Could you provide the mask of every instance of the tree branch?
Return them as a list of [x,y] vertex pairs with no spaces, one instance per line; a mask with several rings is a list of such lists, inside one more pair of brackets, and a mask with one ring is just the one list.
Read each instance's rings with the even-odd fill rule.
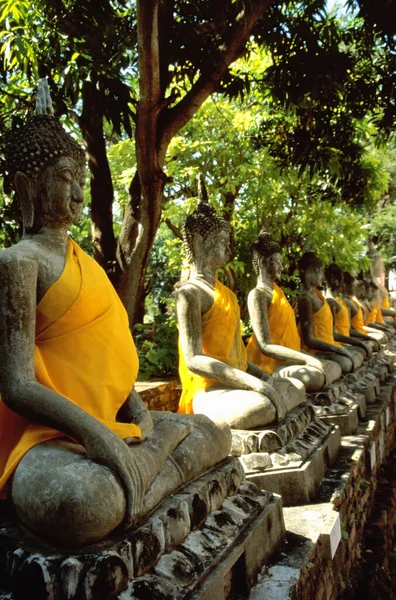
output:
[[228,40],[220,49],[221,61],[217,61],[211,73],[201,75],[188,93],[182,98],[178,104],[164,112],[163,122],[158,140],[158,149],[160,154],[165,153],[170,141],[176,134],[194,115],[205,101],[217,88],[221,79],[230,65],[240,56],[248,40],[254,26],[260,17],[274,0],[252,0],[248,14],[243,11],[238,15]]
[[164,222],[173,233],[174,233],[175,237],[179,238],[179,239],[183,240],[183,236],[182,233],[179,228],[174,225],[170,220],[169,218],[165,218]]

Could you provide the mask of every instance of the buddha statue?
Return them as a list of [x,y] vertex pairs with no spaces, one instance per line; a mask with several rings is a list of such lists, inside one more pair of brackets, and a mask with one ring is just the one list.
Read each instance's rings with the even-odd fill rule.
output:
[[357,297],[357,291],[361,286],[360,282],[348,272],[343,272],[343,294],[344,300],[350,310],[351,326],[351,331],[352,335],[367,342],[371,341],[374,350],[379,350],[379,343],[386,341],[386,337],[383,333],[367,327],[364,325],[365,317],[362,306]]
[[384,332],[387,336],[389,338],[393,337],[394,333],[393,329],[384,319],[381,308],[380,293],[378,286],[372,279],[369,279],[364,282],[365,295],[367,310],[365,325],[369,326]]
[[340,294],[343,288],[343,272],[337,264],[334,263],[325,268],[325,277],[327,286],[325,296],[328,303],[332,309],[335,329],[334,334],[334,339],[341,343],[353,346],[361,351],[366,358],[372,355],[372,348],[370,344],[357,337],[351,336],[351,328],[349,308],[345,301],[341,298]]
[[116,528],[135,525],[165,497],[228,455],[231,442],[230,430],[224,425],[217,426],[203,415],[150,414],[133,388],[138,370],[138,361],[125,310],[102,268],[69,237],[68,230],[82,213],[85,175],[85,153],[51,114],[48,84],[40,80],[36,114],[27,124],[14,133],[6,148],[8,175],[14,184],[22,215],[23,235],[19,243],[0,252],[0,501],[13,506],[22,524],[40,538],[62,547],[80,547],[103,539]]
[[394,319],[396,316],[396,310],[392,309],[390,305],[389,291],[387,289],[385,285],[385,265],[381,255],[376,248],[372,240],[369,240],[369,248],[368,255],[371,260],[370,269],[371,276],[378,288],[378,293],[377,293],[382,315],[384,317],[385,323],[393,328],[396,328],[396,322]]
[[323,276],[322,261],[312,252],[307,252],[301,258],[298,265],[303,288],[299,298],[298,306],[300,322],[299,327],[304,350],[313,354],[318,358],[334,361],[341,367],[343,374],[352,371],[357,365],[354,354],[346,349],[341,343],[335,340],[333,334],[334,328],[332,311],[325,298],[318,289],[322,284]]
[[240,311],[236,295],[218,280],[216,273],[217,269],[225,267],[231,259],[229,226],[209,203],[202,176],[199,181],[199,199],[197,207],[187,219],[183,231],[186,255],[190,266],[189,278],[178,290],[176,296],[176,308],[179,332],[179,372],[182,384],[182,392],[178,411],[184,413],[203,413],[217,423],[225,422],[235,429],[252,429],[282,420],[286,414],[305,400],[305,388],[299,380],[273,380],[269,375],[248,361],[245,347],[241,336]]
[[262,231],[253,245],[253,267],[257,276],[257,285],[248,295],[248,306],[253,330],[253,334],[248,342],[247,351],[248,360],[275,377],[292,377],[298,379],[303,383],[307,391],[316,391],[323,387],[325,380],[324,366],[318,359],[307,353],[301,353],[301,344],[294,312],[283,291],[275,281],[280,278],[282,270],[282,261],[281,248],[266,231]]

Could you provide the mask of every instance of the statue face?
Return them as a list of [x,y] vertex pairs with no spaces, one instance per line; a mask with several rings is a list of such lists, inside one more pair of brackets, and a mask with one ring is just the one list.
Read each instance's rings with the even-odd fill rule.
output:
[[343,288],[346,294],[354,296],[356,292],[357,283],[355,279],[351,279],[353,280],[347,283],[346,283],[344,279]]
[[276,252],[266,259],[265,260],[267,271],[269,275],[272,280],[280,278],[282,273],[283,267],[282,255],[280,253]]
[[205,248],[206,260],[211,264],[217,268],[225,267],[230,261],[232,257],[230,245],[230,230],[221,229],[210,233],[203,243]]
[[323,281],[324,275],[322,266],[309,266],[305,272],[305,280],[307,284],[316,287],[320,287]]
[[37,185],[38,187],[38,196],[36,206],[38,212],[37,219],[40,225],[53,227],[66,226],[77,222],[82,213],[83,203],[83,188],[85,184],[85,164],[78,163],[69,157],[61,157],[53,164],[48,165],[40,175]]

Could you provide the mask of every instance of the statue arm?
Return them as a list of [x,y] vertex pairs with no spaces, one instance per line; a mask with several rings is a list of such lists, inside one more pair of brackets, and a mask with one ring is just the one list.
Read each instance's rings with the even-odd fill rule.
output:
[[301,328],[304,341],[308,347],[322,352],[331,352],[345,356],[349,355],[344,349],[332,344],[328,343],[313,336],[313,328],[312,324],[313,318],[313,307],[312,300],[304,294],[299,299],[299,311]]
[[2,252],[0,263],[0,321],[2,325],[0,335],[0,389],[3,401],[12,410],[32,422],[41,424],[58,430],[80,443],[86,449],[87,457],[110,468],[118,477],[123,486],[127,498],[126,520],[131,520],[141,507],[144,493],[143,484],[138,464],[126,443],[117,436],[108,428],[75,404],[56,392],[37,382],[34,366],[35,325],[38,266],[34,261],[19,255],[12,248],[11,255]]
[[188,284],[178,291],[176,299],[176,307],[179,330],[180,342],[186,364],[190,371],[201,376],[212,379],[232,388],[249,390],[265,394],[275,403],[279,402],[279,397],[275,389],[264,381],[244,371],[230,366],[225,363],[214,358],[203,354],[201,303],[200,292],[195,288],[189,291]]
[[289,348],[275,344],[271,344],[270,337],[270,330],[268,318],[268,300],[265,294],[256,288],[249,293],[248,300],[248,307],[252,325],[259,349],[265,355],[278,360],[285,361],[291,364],[309,365],[317,368],[323,373],[323,367],[320,361],[310,356]]
[[[367,356],[369,356],[369,350],[365,344],[361,341],[350,337],[351,336],[346,336],[336,331],[335,325],[336,319],[337,307],[341,308],[340,304],[332,298],[326,298],[329,304],[333,314],[333,336],[335,340],[341,343],[348,344],[353,346],[360,347],[364,350]],[[350,314],[350,309],[348,305],[347,305],[349,316]]]
[[139,426],[142,435],[142,439],[146,439],[152,432],[154,427],[150,413],[135,389],[132,389],[128,397],[119,410],[117,416],[117,421],[128,423],[133,423]]
[[385,308],[381,306],[381,311],[383,316],[385,316],[396,317],[396,310],[388,308]]

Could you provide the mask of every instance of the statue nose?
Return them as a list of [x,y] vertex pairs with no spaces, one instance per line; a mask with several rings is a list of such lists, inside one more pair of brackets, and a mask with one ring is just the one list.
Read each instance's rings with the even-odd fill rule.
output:
[[77,202],[83,202],[83,193],[82,189],[79,184],[75,182],[73,185],[72,190],[72,198]]

